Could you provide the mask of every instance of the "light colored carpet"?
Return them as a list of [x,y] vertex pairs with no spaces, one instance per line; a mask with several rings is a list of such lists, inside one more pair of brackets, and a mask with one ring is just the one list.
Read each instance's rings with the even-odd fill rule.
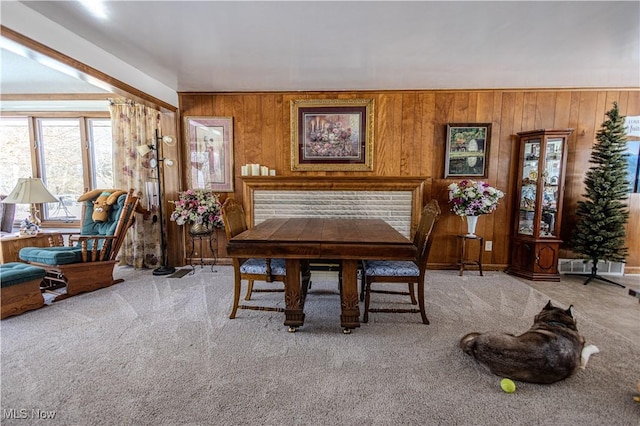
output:
[[[430,325],[421,324],[419,315],[371,313],[370,322],[344,336],[339,325],[339,296],[336,283],[326,277],[314,277],[305,308],[306,324],[295,334],[288,333],[281,313],[240,310],[235,320],[228,320],[233,279],[231,266],[217,266],[215,273],[206,268],[180,279],[153,276],[150,271],[119,268],[116,275],[127,280],[110,288],[79,295],[1,322],[1,392],[2,424],[93,425],[302,425],[481,424],[638,425],[640,406],[631,399],[640,374],[640,342],[633,342],[576,313],[580,332],[602,352],[593,356],[586,370],[554,385],[536,385],[518,382],[515,394],[505,394],[499,387],[500,378],[483,369],[457,347],[459,338],[469,331],[501,330],[518,334],[526,330],[549,298],[502,272],[487,272],[485,277],[470,276],[458,277],[455,271],[429,271],[426,295]],[[53,420],[10,420],[11,414],[34,409],[57,412]],[[282,293],[258,293],[256,299],[281,302]]]

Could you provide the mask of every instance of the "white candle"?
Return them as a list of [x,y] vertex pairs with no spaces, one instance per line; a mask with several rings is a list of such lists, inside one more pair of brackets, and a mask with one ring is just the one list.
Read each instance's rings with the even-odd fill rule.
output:
[[269,172],[269,170],[267,166],[262,166],[261,169],[261,175],[264,176],[268,176]]
[[241,167],[241,175],[243,176],[247,176],[249,174],[248,165],[244,165],[242,166]]
[[251,167],[251,172],[253,176],[259,176],[260,174],[260,165],[258,164],[252,164]]
[[276,170],[274,169],[270,169],[269,172],[270,176],[276,176]]

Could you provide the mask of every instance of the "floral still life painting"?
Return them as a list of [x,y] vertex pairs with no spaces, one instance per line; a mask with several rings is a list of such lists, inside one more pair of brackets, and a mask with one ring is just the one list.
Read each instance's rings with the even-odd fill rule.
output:
[[359,147],[359,139],[360,117],[354,114],[349,115],[335,114],[308,114],[304,116],[305,122],[304,157],[309,159],[322,157],[337,158],[346,158],[359,159],[361,155]]
[[475,216],[492,213],[496,210],[500,199],[504,197],[504,193],[484,182],[478,182],[471,180],[463,180],[458,183],[453,183],[448,187],[449,193],[449,201],[451,205],[451,209],[457,216]]
[[373,99],[305,99],[301,100],[292,100],[291,105],[292,171],[328,170],[337,171],[371,171],[373,166]]
[[199,224],[209,228],[214,228],[223,229],[224,226],[221,214],[221,204],[218,195],[211,190],[201,189],[189,189],[179,193],[179,199],[176,201],[170,201],[175,205],[175,209],[171,214],[170,219],[179,225],[192,224]]

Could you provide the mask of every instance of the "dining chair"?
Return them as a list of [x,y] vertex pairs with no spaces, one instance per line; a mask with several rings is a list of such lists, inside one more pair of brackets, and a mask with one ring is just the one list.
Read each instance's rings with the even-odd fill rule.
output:
[[[417,249],[417,255],[414,261],[366,260],[362,262],[363,267],[362,280],[365,304],[364,308],[363,323],[368,322],[368,312],[407,313],[420,313],[424,324],[430,324],[425,311],[424,288],[425,274],[429,253],[433,239],[433,232],[441,211],[436,200],[430,200],[422,210],[418,228],[415,232],[413,242]],[[378,293],[410,296],[412,305],[416,305],[415,288],[417,283],[417,303],[420,309],[410,308],[370,308],[371,293]],[[408,283],[408,291],[382,290],[376,285],[383,283],[387,284]],[[372,288],[375,282],[376,289]]]
[[[248,280],[248,286],[245,300],[251,300],[253,292],[284,292],[284,283],[286,275],[285,259],[233,258],[234,274],[234,295],[232,311],[229,318],[234,319],[238,309],[245,309],[284,312],[284,308],[243,304],[239,303],[242,284],[242,280]],[[222,213],[226,236],[228,240],[248,229],[244,210],[241,204],[234,199],[228,198],[222,206]],[[254,288],[255,280],[267,282],[283,282],[282,286],[278,288]]]

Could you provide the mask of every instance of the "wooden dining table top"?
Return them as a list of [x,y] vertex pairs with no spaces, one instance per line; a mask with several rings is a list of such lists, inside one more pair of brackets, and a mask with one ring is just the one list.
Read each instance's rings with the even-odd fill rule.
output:
[[383,220],[377,219],[305,217],[307,218],[271,218],[234,237],[228,242],[227,251],[230,256],[277,256],[282,258],[315,259],[329,258],[350,259],[411,259],[416,257],[416,249],[412,242]]

